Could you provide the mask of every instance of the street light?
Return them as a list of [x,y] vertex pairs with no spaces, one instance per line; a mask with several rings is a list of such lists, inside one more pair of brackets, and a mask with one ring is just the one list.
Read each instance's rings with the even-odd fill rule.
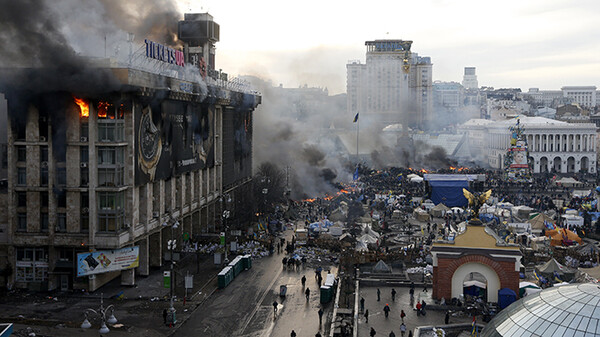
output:
[[232,200],[229,194],[227,193],[226,193],[222,195],[220,199],[221,203],[221,208],[223,211],[222,215],[223,233],[223,240],[225,251],[225,255],[224,259],[225,263],[229,262],[227,255],[228,248],[227,245],[226,239],[226,235],[228,228],[227,223],[227,219],[231,216],[231,212],[225,208],[230,208],[224,206],[229,204]]
[[[117,323],[117,320],[114,315],[114,306],[110,305],[104,308],[103,303],[103,295],[101,292],[101,300],[100,307],[96,310],[89,308],[85,309],[84,312],[85,318],[81,325],[81,328],[86,329],[91,328],[92,325],[89,320],[89,314],[91,313],[99,317],[101,321],[101,325],[98,333],[105,334],[111,331],[109,329],[106,324],[107,323],[113,325]],[[108,318],[106,317],[110,310],[110,315]]]
[[[173,286],[174,280],[174,261],[173,254],[176,247],[176,239],[174,239],[174,234],[173,230],[178,228],[179,222],[174,219],[174,223],[170,226],[171,230],[171,240],[168,240],[167,245],[170,252],[170,279],[171,277],[170,284],[170,296],[169,321],[174,324],[176,323],[176,311],[174,307],[174,293],[173,289],[174,285]],[[165,221],[162,226],[169,226]]]

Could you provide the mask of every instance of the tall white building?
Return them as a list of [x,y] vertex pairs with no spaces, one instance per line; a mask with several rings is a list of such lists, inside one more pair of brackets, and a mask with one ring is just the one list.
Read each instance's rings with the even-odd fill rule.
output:
[[426,128],[432,117],[433,104],[432,89],[432,64],[429,57],[421,57],[410,50],[412,41],[396,40],[376,40],[364,42],[367,47],[366,58],[366,63],[362,64],[358,61],[350,61],[347,65],[347,98],[349,115],[353,116],[358,112],[362,118],[370,119],[377,124],[386,125],[397,123],[402,123],[412,127]]
[[463,87],[467,89],[478,89],[478,82],[476,72],[476,68],[474,67],[465,67],[464,70],[463,82],[462,83]]

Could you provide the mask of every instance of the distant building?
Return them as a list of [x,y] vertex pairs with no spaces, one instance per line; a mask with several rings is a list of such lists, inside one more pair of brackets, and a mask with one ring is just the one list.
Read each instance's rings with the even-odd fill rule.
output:
[[597,92],[595,86],[565,86],[561,88],[564,97],[571,98],[573,102],[577,103],[581,106],[587,108],[591,108],[597,106]]
[[560,99],[563,95],[562,91],[558,90],[541,90],[538,88],[530,88],[528,92],[523,94],[524,98],[529,98],[535,107],[550,107],[555,108]]
[[[591,123],[570,123],[539,117],[520,117],[520,123],[525,133],[533,173],[555,172],[560,173],[573,173],[582,172],[595,173],[597,160],[596,125]],[[482,153],[487,156],[487,162],[490,167],[498,169],[504,169],[504,160],[511,136],[509,127],[516,124],[516,118],[492,123],[470,121],[458,129],[469,134],[472,149],[479,151],[481,142],[485,142]]]
[[465,67],[464,70],[464,74],[462,84],[464,88],[469,89],[478,89],[479,87],[476,72],[476,68],[474,67]]
[[347,65],[347,107],[350,116],[359,113],[361,117],[372,121],[383,127],[390,124],[402,123],[408,126],[422,129],[427,128],[432,118],[433,103],[432,90],[432,65],[430,57],[421,57],[410,50],[413,41],[397,40],[376,40],[364,42],[367,47],[366,64],[362,64],[358,61],[350,61]]

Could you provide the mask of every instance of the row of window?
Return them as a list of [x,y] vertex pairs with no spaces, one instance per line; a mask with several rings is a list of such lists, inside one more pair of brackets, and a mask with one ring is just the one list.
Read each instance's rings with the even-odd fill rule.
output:
[[[124,192],[98,192],[98,232],[118,232],[123,228],[125,215],[124,208]],[[88,193],[81,193],[80,205],[81,213],[79,219],[81,233],[89,231],[89,197]],[[40,222],[40,231],[47,232],[49,224],[48,211],[48,192],[40,192],[41,203]],[[17,215],[17,231],[26,232],[28,228],[27,212],[24,210],[18,210]],[[67,226],[67,214],[63,212],[57,212],[56,232],[66,232]],[[17,199],[18,207],[26,207],[27,200],[27,196],[26,192],[17,192]],[[65,192],[58,196],[59,200],[58,205],[63,208],[67,205],[61,205],[60,199],[64,199],[66,204]]]

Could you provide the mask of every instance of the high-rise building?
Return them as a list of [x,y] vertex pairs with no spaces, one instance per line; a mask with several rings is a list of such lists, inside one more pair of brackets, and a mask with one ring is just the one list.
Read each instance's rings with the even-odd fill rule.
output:
[[377,40],[364,42],[367,48],[366,55],[366,63],[362,64],[358,61],[352,61],[347,64],[347,97],[349,116],[353,116],[357,113],[376,124],[384,126],[389,124],[402,123],[412,127],[426,129],[431,120],[433,107],[432,86],[432,64],[429,57],[421,57],[416,53],[411,51],[412,41],[398,40]]
[[464,69],[464,73],[462,85],[467,89],[477,89],[479,88],[478,83],[476,72],[476,68],[474,67],[465,67]]

